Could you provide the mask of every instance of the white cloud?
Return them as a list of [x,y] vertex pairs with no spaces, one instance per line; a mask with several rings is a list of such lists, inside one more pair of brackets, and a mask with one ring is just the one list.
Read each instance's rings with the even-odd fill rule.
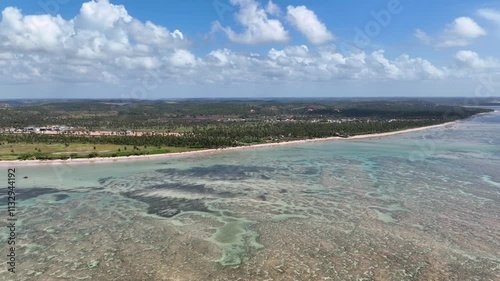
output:
[[446,71],[433,65],[429,61],[419,58],[411,58],[407,55],[403,55],[393,60],[386,58],[383,51],[378,51],[368,54],[362,52],[345,56],[337,52],[334,47],[330,48],[321,48],[316,51],[311,51],[306,45],[300,46],[289,46],[283,49],[271,48],[266,55],[254,55],[239,54],[227,49],[213,51],[204,59],[199,70],[199,76],[208,75],[205,80],[229,82],[250,81],[262,83],[269,81],[323,81],[346,80],[429,80],[442,79],[446,77]]
[[158,58],[154,57],[132,57],[122,56],[114,59],[114,62],[117,67],[123,67],[128,70],[141,69],[154,69],[159,67],[160,63]]
[[92,1],[83,3],[81,8],[80,13],[75,19],[76,24],[82,29],[93,30],[99,30],[103,31],[113,29],[119,24],[128,23],[132,21],[132,17],[128,15],[128,13],[123,5],[115,5],[111,4],[108,0],[100,0],[96,2]]
[[66,52],[70,54],[82,55],[87,58],[99,58],[107,55],[132,53],[132,51],[147,51],[149,47],[161,49],[173,49],[188,43],[181,32],[177,30],[170,32],[164,27],[157,26],[150,22],[143,23],[131,17],[123,6],[110,4],[107,0],[101,0],[96,2],[92,1],[83,3],[79,13],[74,19],[66,20],[59,15],[55,17],[48,15],[22,15],[19,9],[11,7],[5,8],[2,12],[2,20],[0,24],[0,47],[7,49],[55,52]]
[[461,50],[455,55],[455,59],[459,66],[465,68],[483,69],[484,68],[500,68],[500,62],[493,58],[489,58],[483,59],[475,52],[468,50]]
[[[177,53],[177,49],[188,46],[189,42],[179,30],[171,32],[165,27],[156,25],[149,21],[144,23],[130,16],[123,5],[112,5],[108,0],[83,2],[79,13],[75,18],[68,20],[64,19],[60,16],[40,15],[23,15],[19,9],[12,7],[8,7],[3,10],[0,25],[0,53],[15,54],[15,60],[0,60],[0,64],[10,67],[10,71],[2,72],[6,75],[24,80],[35,79],[42,79],[90,81],[112,81],[132,75],[134,71],[141,71],[157,68],[161,66],[160,58],[165,55]],[[185,64],[190,65],[189,60]]]
[[474,20],[468,17],[461,17],[454,20],[448,27],[446,31],[447,33],[461,37],[471,39],[486,35],[486,31],[479,26]]
[[[498,61],[490,58],[485,59],[470,51],[457,52],[455,68],[439,67],[422,58],[411,57],[405,54],[395,58],[388,57],[382,50],[370,53],[359,51],[344,55],[333,44],[313,47],[304,45],[269,48],[268,52],[254,53],[240,53],[224,48],[210,51],[207,55],[196,54],[188,50],[189,43],[180,30],[171,31],[165,27],[149,22],[142,22],[130,16],[123,6],[113,5],[103,0],[98,2],[91,1],[84,4],[80,12],[75,18],[67,20],[59,16],[41,15],[23,15],[20,10],[13,8],[4,8],[0,25],[0,80],[26,83],[45,82],[84,83],[92,84],[105,83],[122,84],[140,80],[147,73],[154,72],[159,79],[183,83],[228,83],[251,82],[257,84],[279,81],[295,81],[299,82],[352,80],[363,81],[435,80],[449,78],[465,72],[498,67]],[[248,30],[235,36],[247,43],[264,42],[269,35],[257,34],[257,30],[270,21],[265,11],[252,0],[232,0],[242,6],[238,15],[243,18],[248,10],[259,15],[256,24],[248,18]],[[310,40],[317,43],[328,38],[314,30],[309,33],[315,38]],[[473,38],[477,32],[456,28],[463,37]]]
[[287,6],[287,20],[301,32],[311,43],[316,44],[323,44],[327,42],[332,41],[334,38],[333,34],[328,30],[324,23],[320,21],[315,13],[304,6]]
[[186,50],[180,49],[178,50],[177,50],[171,55],[170,59],[170,63],[175,67],[192,67],[196,65],[196,58],[193,54]]
[[18,50],[34,50],[53,51],[57,50],[62,42],[73,32],[72,24],[67,22],[59,16],[53,17],[49,15],[29,16],[23,16],[18,8],[8,7],[2,11],[2,20],[0,23],[0,46],[5,49]]
[[487,32],[480,26],[470,17],[458,17],[451,23],[447,25],[442,33],[434,38],[430,36],[425,32],[419,29],[416,30],[414,34],[416,38],[420,40],[423,44],[429,44],[433,43],[435,47],[440,48],[456,47],[461,46],[466,46],[471,44],[474,40],[487,34]]
[[276,16],[278,16],[282,14],[281,8],[273,2],[270,0],[267,5],[266,8],[266,12],[271,15]]
[[482,9],[478,10],[478,15],[485,19],[489,20],[499,25],[500,25],[500,11],[498,10],[493,9],[489,8],[484,8],[486,9]]
[[218,66],[226,66],[231,64],[230,60],[229,56],[230,57],[232,53],[230,50],[226,49],[221,49],[223,50],[216,50],[209,53],[207,57],[207,62],[213,65]]
[[411,58],[405,54],[397,58],[394,63],[400,71],[402,76],[410,80],[415,80],[438,79],[442,79],[446,77],[447,73],[446,69],[441,69],[435,66],[427,60],[420,58]]
[[278,19],[273,19],[269,18],[270,13],[269,13],[258,3],[254,0],[230,0],[231,4],[240,6],[240,10],[235,16],[236,21],[244,28],[243,33],[237,33],[230,27],[223,27],[218,21],[213,24],[213,31],[222,30],[228,37],[230,41],[238,43],[249,44],[258,44],[276,42],[283,43],[289,41],[289,36],[282,24]]
[[138,44],[153,45],[161,48],[171,46],[180,46],[183,44],[175,44],[180,43],[185,39],[183,33],[178,30],[171,32],[164,27],[156,25],[149,21],[148,20],[145,24],[139,21],[134,20],[129,24],[128,30]]
[[432,38],[425,32],[419,29],[416,29],[414,35],[416,38],[426,45],[428,45],[432,42]]
[[298,57],[308,57],[309,55],[309,49],[306,45],[303,45],[299,46],[289,46],[284,49],[284,51],[287,56]]

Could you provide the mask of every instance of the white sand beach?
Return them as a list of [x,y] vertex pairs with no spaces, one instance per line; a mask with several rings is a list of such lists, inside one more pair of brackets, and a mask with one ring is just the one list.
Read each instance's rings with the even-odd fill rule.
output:
[[335,137],[321,138],[301,140],[259,144],[244,146],[232,147],[217,149],[209,149],[194,151],[175,153],[156,154],[148,155],[135,155],[119,157],[107,157],[85,158],[62,160],[22,160],[0,161],[0,166],[22,166],[45,165],[77,164],[88,163],[108,163],[122,161],[147,160],[180,156],[217,153],[238,150],[243,150],[287,145],[308,143],[313,142],[333,141],[338,140],[353,140],[377,138],[419,131],[451,125],[460,121],[455,121],[446,123],[397,131],[382,133],[359,135],[346,138],[340,137]]

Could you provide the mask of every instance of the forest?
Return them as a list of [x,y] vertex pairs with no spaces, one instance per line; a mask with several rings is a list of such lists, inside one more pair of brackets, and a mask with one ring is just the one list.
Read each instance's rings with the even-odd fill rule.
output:
[[[0,102],[0,128],[4,129],[0,137],[0,159],[6,160],[19,159],[66,159],[71,158],[108,157],[175,152],[212,148],[221,148],[269,142],[278,142],[302,139],[321,138],[335,136],[344,137],[401,130],[444,123],[470,117],[476,114],[490,111],[486,109],[438,104],[427,101],[406,99],[402,100],[333,100],[325,99],[227,100],[212,100],[173,100],[151,101],[109,100],[76,100],[62,101]],[[60,134],[20,133],[6,132],[10,128],[43,127],[62,124],[72,129]],[[94,131],[121,131],[142,132],[140,136],[123,135],[103,136],[78,135],[71,133],[76,130],[89,132]],[[174,134],[166,135],[161,132]]]

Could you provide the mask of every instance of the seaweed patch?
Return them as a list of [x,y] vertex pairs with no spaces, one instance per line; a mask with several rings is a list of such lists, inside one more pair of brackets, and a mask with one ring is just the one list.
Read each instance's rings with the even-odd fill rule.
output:
[[195,177],[202,178],[207,178],[221,180],[241,180],[250,178],[254,177],[254,174],[260,174],[264,172],[271,172],[276,170],[273,168],[258,166],[251,166],[229,165],[212,165],[214,166],[202,167],[195,167],[188,169],[175,169],[171,168],[167,169],[160,169],[156,170],[157,172],[173,176]]
[[201,199],[194,199],[178,198],[147,196],[141,195],[136,192],[128,192],[123,194],[125,196],[129,198],[137,200],[145,203],[149,205],[147,212],[150,214],[155,214],[159,216],[166,217],[172,217],[182,212],[187,212],[192,211],[212,213],[205,204],[205,200]]

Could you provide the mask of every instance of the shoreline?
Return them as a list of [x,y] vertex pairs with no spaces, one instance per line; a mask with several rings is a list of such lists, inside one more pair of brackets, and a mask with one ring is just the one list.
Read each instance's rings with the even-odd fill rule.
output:
[[345,140],[343,141],[377,138],[401,134],[414,132],[457,124],[460,120],[440,124],[427,126],[396,131],[381,133],[358,135],[346,138],[340,137],[333,137],[299,140],[271,143],[256,144],[252,145],[232,147],[216,149],[207,149],[192,151],[172,153],[168,153],[145,155],[136,155],[116,157],[107,157],[85,158],[62,160],[8,160],[4,161],[0,160],[0,166],[8,166],[12,165],[23,166],[53,165],[72,164],[84,164],[105,163],[122,162],[140,160],[151,160],[155,159],[182,156],[211,154],[215,153],[271,147],[296,144],[300,144],[339,140]]

